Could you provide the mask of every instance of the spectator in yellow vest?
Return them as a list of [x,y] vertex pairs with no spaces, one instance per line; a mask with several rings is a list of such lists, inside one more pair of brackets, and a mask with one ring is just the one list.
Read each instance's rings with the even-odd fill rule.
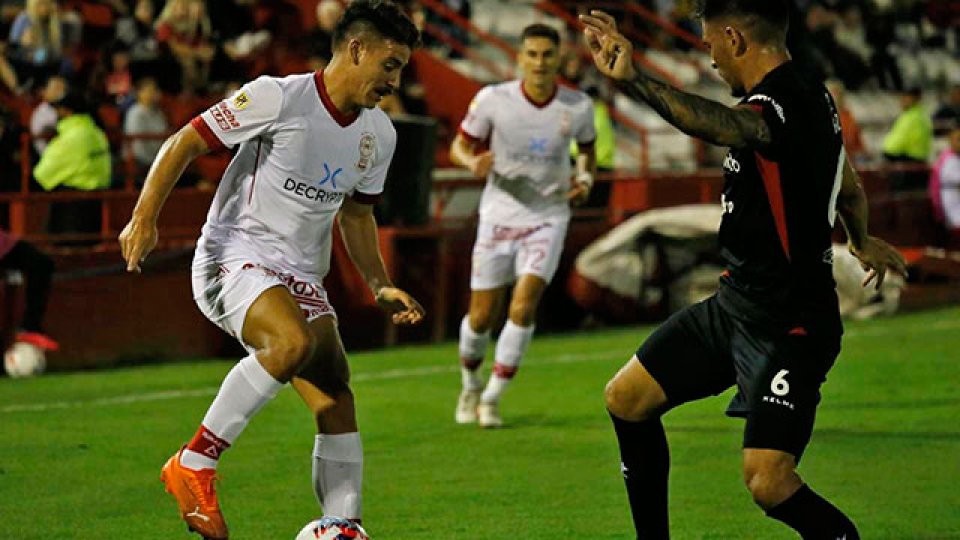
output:
[[78,92],[68,92],[64,97],[54,104],[59,119],[57,125],[57,135],[49,142],[33,172],[36,180],[44,190],[50,191],[58,187],[64,187],[87,191],[109,188],[111,180],[111,158],[109,145],[106,135],[89,114],[86,101]]

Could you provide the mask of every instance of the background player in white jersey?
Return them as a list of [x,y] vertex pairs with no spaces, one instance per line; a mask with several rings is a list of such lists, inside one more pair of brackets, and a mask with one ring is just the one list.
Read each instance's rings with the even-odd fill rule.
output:
[[192,270],[195,299],[205,316],[242,342],[250,353],[229,372],[193,439],[167,462],[160,474],[188,526],[207,538],[227,538],[228,532],[214,490],[214,474],[220,454],[232,444],[254,414],[289,381],[314,415],[317,426],[313,464],[314,489],[326,514],[361,520],[362,452],[345,354],[338,334],[337,320],[321,283],[328,270],[333,219],[338,216],[341,233],[353,261],[379,303],[398,324],[418,323],[424,310],[412,297],[391,285],[379,252],[373,206],[381,193],[397,135],[386,115],[375,107],[380,99],[396,90],[401,73],[419,39],[418,31],[394,3],[378,0],[357,0],[348,7],[334,33],[332,60],[324,71],[281,78],[261,77],[201,115],[166,141],[151,169],[132,218],[119,237],[129,271],[135,271],[157,242],[157,215],[180,174],[192,159],[214,147],[240,145],[220,184],[198,243]]
[[[487,86],[476,95],[452,145],[450,154],[453,161],[488,180],[480,202],[478,231],[472,261],[470,313],[461,322],[459,347],[462,369],[462,389],[455,415],[457,423],[477,422],[484,427],[502,426],[498,405],[501,394],[514,375],[533,334],[536,309],[543,292],[557,269],[570,216],[570,203],[579,204],[588,198],[595,172],[593,108],[590,98],[584,93],[558,85],[559,57],[559,34],[552,28],[536,23],[524,29],[518,61],[523,74],[523,79]],[[497,341],[493,371],[484,392],[478,369],[483,360],[493,318],[502,309],[510,283],[515,283],[506,323]],[[581,145],[575,175],[572,180],[569,149],[571,138]],[[479,148],[484,141],[490,142],[488,152]]]

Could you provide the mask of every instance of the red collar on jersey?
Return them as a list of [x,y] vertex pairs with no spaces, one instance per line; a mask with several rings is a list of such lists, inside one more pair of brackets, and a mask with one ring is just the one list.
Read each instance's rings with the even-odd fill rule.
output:
[[342,127],[346,127],[353,123],[358,117],[360,113],[358,112],[350,115],[346,115],[341,112],[332,101],[327,91],[323,78],[323,70],[317,70],[314,75],[314,80],[318,94],[322,103],[334,120]]
[[539,102],[533,99],[527,92],[525,88],[522,80],[521,79],[520,84],[521,91],[524,97],[533,105],[538,108],[543,108],[550,104],[556,96],[559,90],[559,84],[555,84],[554,89],[550,96],[546,100]]

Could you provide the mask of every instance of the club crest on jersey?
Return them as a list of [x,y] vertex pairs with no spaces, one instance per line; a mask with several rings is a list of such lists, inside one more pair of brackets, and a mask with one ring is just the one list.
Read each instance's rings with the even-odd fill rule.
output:
[[372,163],[374,152],[375,154],[376,142],[375,136],[371,132],[366,132],[362,134],[359,144],[359,151],[360,157],[355,167],[361,171],[366,171]]
[[248,96],[245,91],[240,91],[233,99],[234,107],[238,110],[243,110],[250,104],[250,100]]

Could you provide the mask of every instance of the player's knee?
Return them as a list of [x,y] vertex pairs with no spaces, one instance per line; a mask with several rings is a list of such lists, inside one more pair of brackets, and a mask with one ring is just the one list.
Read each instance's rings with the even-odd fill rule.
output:
[[763,509],[770,509],[787,499],[795,488],[791,479],[791,473],[778,467],[746,467],[744,473],[744,478],[746,485],[752,496],[755,503]]
[[469,323],[471,328],[474,332],[482,334],[490,329],[491,325],[491,314],[489,310],[481,309],[472,309],[469,314]]
[[514,324],[525,327],[533,324],[536,310],[536,304],[532,302],[524,300],[512,301],[509,310],[509,318]]
[[651,413],[644,404],[642,393],[626,384],[616,376],[607,383],[604,392],[605,404],[610,413],[624,420],[635,421],[639,421],[644,420],[650,417]]
[[318,345],[318,340],[308,329],[298,330],[287,333],[272,347],[278,356],[280,356],[284,364],[292,369],[295,374],[305,364],[312,359],[316,352]]

